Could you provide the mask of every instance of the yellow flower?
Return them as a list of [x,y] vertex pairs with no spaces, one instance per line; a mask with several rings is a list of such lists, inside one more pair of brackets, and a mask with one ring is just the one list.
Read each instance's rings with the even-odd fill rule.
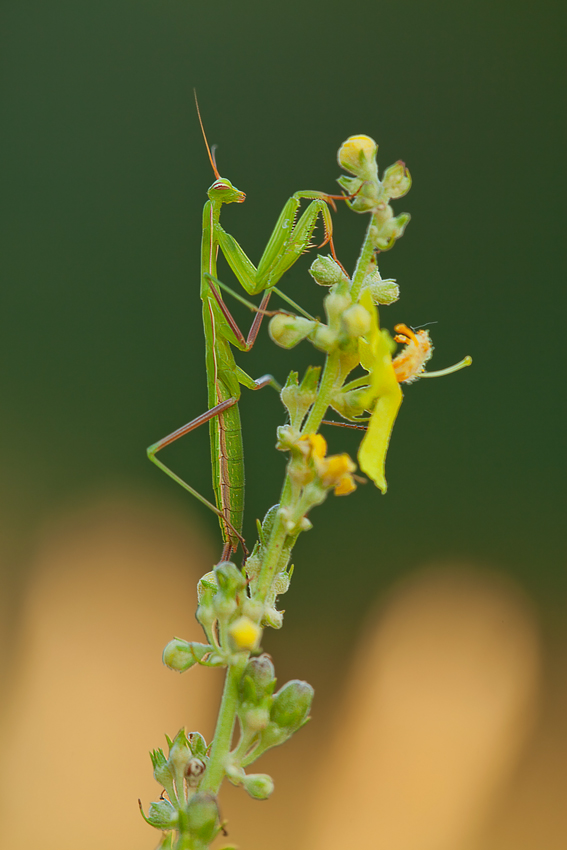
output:
[[237,647],[242,650],[254,650],[258,648],[262,632],[260,627],[248,617],[242,616],[229,626],[228,631],[234,642]]
[[308,455],[313,461],[317,475],[324,487],[329,489],[333,488],[336,495],[347,495],[357,488],[352,475],[356,467],[347,453],[326,457],[327,444],[323,436],[319,434],[309,434],[300,438],[300,442],[304,441],[308,449]]
[[374,140],[368,136],[364,135],[350,136],[341,146],[338,152],[338,159],[339,165],[347,171],[364,180],[377,180],[377,171],[376,158],[378,146]]
[[370,313],[372,320],[371,328],[365,339],[359,339],[359,351],[361,364],[370,374],[370,385],[362,402],[365,408],[372,411],[368,428],[359,448],[358,459],[360,467],[384,494],[388,488],[385,476],[385,458],[393,426],[402,401],[402,393],[392,364],[390,339],[386,333],[380,330],[377,311],[373,303],[370,291],[366,288],[360,298],[360,302]]

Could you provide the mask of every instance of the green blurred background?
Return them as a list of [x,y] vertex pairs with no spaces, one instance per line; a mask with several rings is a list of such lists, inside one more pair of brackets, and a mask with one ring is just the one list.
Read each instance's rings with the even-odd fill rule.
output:
[[[223,223],[256,262],[285,199],[296,189],[337,190],[336,149],[349,134],[367,133],[379,141],[381,169],[401,157],[411,169],[414,187],[394,208],[413,215],[405,237],[382,258],[381,271],[401,283],[402,300],[382,314],[384,324],[437,322],[431,329],[436,351],[431,368],[442,368],[471,353],[475,366],[461,374],[408,387],[389,453],[387,497],[367,485],[348,499],[331,499],[311,516],[316,527],[297,544],[295,581],[285,601],[293,629],[317,620],[334,624],[338,637],[349,630],[367,604],[399,575],[429,561],[462,560],[513,574],[549,617],[562,610],[565,591],[561,498],[564,464],[555,362],[565,357],[559,343],[563,318],[558,174],[565,149],[559,133],[563,5],[558,2],[373,2],[197,3],[190,0],[11,1],[2,9],[2,266],[2,536],[5,586],[12,599],[9,622],[15,627],[36,531],[48,517],[98,493],[128,490],[194,515],[215,541],[217,522],[146,461],[145,446],[202,412],[206,401],[198,275],[201,210],[212,178],[191,98],[196,86],[209,139],[218,144],[219,171],[247,193],[247,202],[223,211]],[[275,427],[284,420],[276,393],[244,393],[242,401],[247,470],[246,536],[252,540],[255,519],[277,500],[284,459],[274,449]],[[254,377],[270,370],[280,379],[321,357],[306,344],[291,352],[276,350],[264,333],[253,352],[238,361]],[[210,488],[206,428],[169,450],[171,464],[201,490]],[[335,218],[337,252],[352,268],[367,220],[342,208]],[[307,257],[288,274],[285,291],[319,314],[322,292],[306,273]],[[358,436],[339,431],[328,435],[332,450],[356,451]],[[321,570],[330,579],[321,591]]]

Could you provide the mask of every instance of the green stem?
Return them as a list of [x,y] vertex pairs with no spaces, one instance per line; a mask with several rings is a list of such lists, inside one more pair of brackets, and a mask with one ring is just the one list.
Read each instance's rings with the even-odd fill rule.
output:
[[243,659],[228,667],[221,703],[210,756],[209,762],[200,787],[200,792],[210,792],[216,795],[224,778],[226,760],[230,750],[238,703],[238,687],[244,667],[247,661],[247,655],[243,655]]
[[355,269],[351,290],[353,301],[357,300],[360,293],[361,286],[367,271],[367,269],[374,251],[374,244],[371,238],[371,229],[374,225],[374,215],[371,215],[369,223],[359,257]]
[[[328,355],[316,400],[302,430],[302,434],[316,433],[328,408],[335,385],[340,373],[340,351],[337,350]],[[257,582],[255,598],[263,602],[272,585],[280,560],[280,556],[288,533],[284,525],[283,518],[280,513],[275,521]],[[293,493],[291,481],[287,475],[280,502],[280,509],[289,508]]]
[[[275,521],[258,578],[254,599],[264,602],[267,594],[270,590],[278,566],[280,562],[280,557],[287,534],[281,514],[278,515]],[[286,477],[280,503],[280,509],[287,507],[290,500],[291,492],[291,482],[288,475]]]
[[340,372],[340,351],[337,350],[328,355],[316,400],[312,407],[305,424],[302,430],[302,434],[312,434],[317,432],[329,406],[333,390]]

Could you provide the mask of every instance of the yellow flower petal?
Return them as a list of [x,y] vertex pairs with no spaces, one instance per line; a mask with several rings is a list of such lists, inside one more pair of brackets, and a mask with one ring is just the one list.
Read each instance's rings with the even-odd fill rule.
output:
[[310,443],[312,451],[312,456],[318,459],[322,459],[325,457],[327,450],[327,444],[325,439],[322,435],[318,434],[311,434],[307,436]]
[[350,136],[341,146],[338,153],[338,161],[342,168],[349,172],[362,178],[367,179],[373,175],[377,168],[375,160],[376,158],[378,147],[375,141],[368,136],[364,135]]
[[352,476],[350,475],[344,475],[341,480],[339,484],[336,486],[334,491],[336,496],[344,495],[348,495],[356,489],[356,485]]
[[355,465],[347,453],[344,454],[331,456],[320,464],[319,474],[322,482],[325,487],[334,487],[337,494],[337,488],[341,488],[344,493],[352,491],[355,487],[354,482],[352,488],[345,490],[346,484],[344,479],[351,480],[350,473],[355,472]]
[[361,350],[361,363],[370,373],[370,384],[365,402],[368,410],[375,399],[368,429],[358,451],[358,459],[360,467],[384,494],[387,489],[385,474],[385,459],[392,429],[402,401],[402,395],[392,363],[390,344],[387,335],[380,331],[378,324],[378,315],[369,291],[365,289],[359,301],[370,312],[373,319],[371,329]]

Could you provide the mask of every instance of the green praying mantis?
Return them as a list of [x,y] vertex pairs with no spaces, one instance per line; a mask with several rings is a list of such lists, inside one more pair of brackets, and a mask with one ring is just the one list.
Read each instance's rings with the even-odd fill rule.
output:
[[[251,349],[257,336],[272,292],[276,291],[282,298],[294,304],[275,287],[283,275],[311,245],[311,237],[320,215],[325,233],[324,245],[328,243],[333,255],[332,224],[329,205],[334,206],[335,196],[316,191],[297,191],[289,198],[283,208],[257,266],[253,264],[239,244],[219,223],[223,204],[244,202],[246,195],[220,174],[208,143],[195,96],[198,117],[215,180],[208,190],[208,199],[203,209],[201,255],[200,292],[202,303],[208,399],[208,410],[149,447],[146,452],[151,461],[219,517],[223,540],[222,560],[228,560],[240,544],[246,557],[248,551],[242,534],[244,502],[244,466],[242,436],[238,405],[242,385],[253,391],[269,385],[280,389],[272,375],[265,375],[255,380],[236,364],[232,346],[245,353]],[[160,450],[209,421],[215,506],[156,457]],[[217,278],[217,257],[219,249],[247,295],[263,294],[260,306],[256,307],[232,291]],[[257,312],[247,336],[243,335],[221,295],[222,288]],[[301,200],[310,200],[309,204],[298,219]]]

